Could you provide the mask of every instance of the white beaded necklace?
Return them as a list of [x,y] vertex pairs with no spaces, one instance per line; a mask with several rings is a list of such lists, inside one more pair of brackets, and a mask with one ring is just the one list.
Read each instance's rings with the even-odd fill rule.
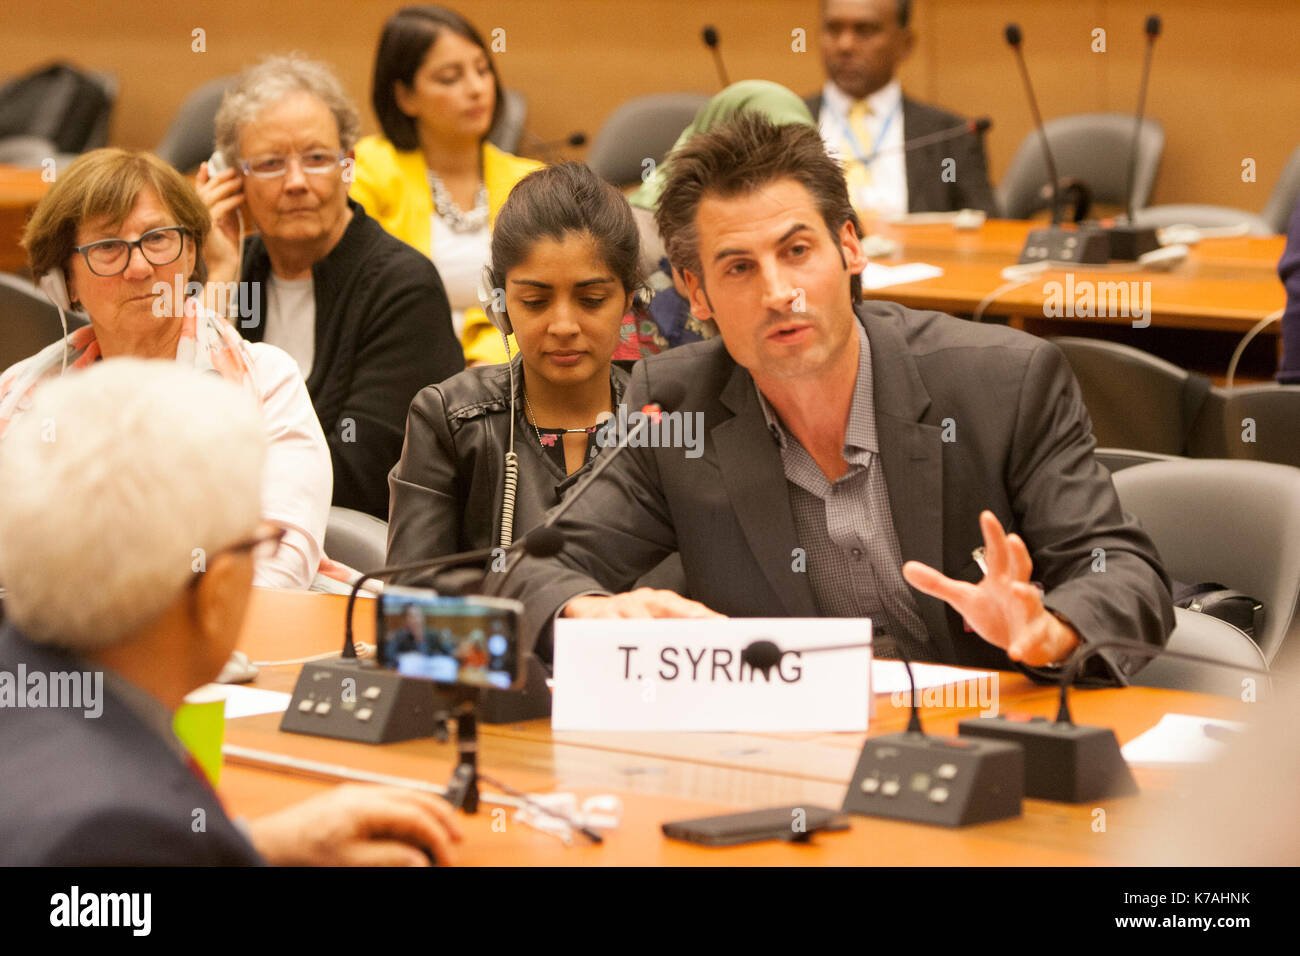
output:
[[452,231],[460,233],[475,232],[487,225],[489,214],[489,205],[488,194],[485,182],[481,183],[476,193],[473,209],[467,213],[462,211],[455,203],[445,185],[435,172],[430,169],[427,174],[435,210],[441,218],[445,219]]

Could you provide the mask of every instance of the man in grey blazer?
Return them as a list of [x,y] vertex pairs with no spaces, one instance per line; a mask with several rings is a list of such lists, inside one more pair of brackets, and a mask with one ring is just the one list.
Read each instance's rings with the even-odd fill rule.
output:
[[[1026,334],[881,302],[858,302],[864,257],[843,178],[815,131],[746,115],[693,141],[678,154],[656,218],[674,265],[683,271],[694,313],[717,321],[721,337],[651,357],[635,367],[625,400],[633,410],[673,387],[685,393],[674,412],[695,417],[704,447],[629,447],[555,525],[566,536],[563,552],[551,559],[524,558],[506,582],[506,593],[526,602],[524,630],[548,656],[552,617],[708,616],[862,616],[921,659],[992,668],[1059,666],[1081,643],[1121,637],[1162,645],[1173,624],[1169,583],[1148,537],[1121,509],[1108,474],[1094,459],[1089,420],[1068,365],[1054,345]],[[682,556],[689,597],[645,589],[619,594],[674,549]],[[1144,662],[1140,657],[1107,651],[1093,660],[1088,676],[1121,682]],[[986,575],[972,552],[983,544]]]
[[[961,116],[904,96],[895,75],[914,47],[915,37],[910,26],[911,0],[822,0],[820,47],[828,79],[822,90],[804,99],[829,147],[843,158],[850,183],[850,194],[858,208],[893,214],[979,209],[993,216],[1000,214],[989,182],[982,134],[962,129],[966,121]],[[904,151],[903,142],[923,141]],[[856,112],[865,108],[870,114],[860,120]]]
[[4,436],[0,467],[0,580],[6,589],[0,647],[0,866],[319,865],[421,865],[448,860],[459,833],[448,804],[428,794],[391,787],[345,785],[241,825],[227,816],[220,799],[173,730],[174,715],[188,693],[219,675],[240,634],[255,563],[273,556],[284,530],[259,522],[265,427],[258,407],[235,386],[170,362],[112,358],[40,387],[30,409]]

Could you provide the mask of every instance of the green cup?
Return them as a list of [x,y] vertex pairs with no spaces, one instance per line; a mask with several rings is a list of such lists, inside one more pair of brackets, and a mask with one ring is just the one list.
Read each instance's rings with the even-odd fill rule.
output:
[[222,747],[224,736],[224,692],[220,689],[204,687],[195,691],[186,697],[174,716],[173,729],[177,736],[192,754],[214,788],[218,785],[222,761]]

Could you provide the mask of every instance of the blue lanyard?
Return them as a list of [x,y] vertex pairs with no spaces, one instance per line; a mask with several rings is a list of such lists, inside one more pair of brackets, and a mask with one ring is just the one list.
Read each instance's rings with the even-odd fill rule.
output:
[[848,120],[847,114],[836,114],[845,134],[847,142],[853,152],[855,159],[865,167],[869,167],[875,160],[879,152],[879,147],[883,143],[895,116],[901,109],[901,96],[887,116],[885,121],[873,143],[871,155],[867,157],[863,156],[860,144]]

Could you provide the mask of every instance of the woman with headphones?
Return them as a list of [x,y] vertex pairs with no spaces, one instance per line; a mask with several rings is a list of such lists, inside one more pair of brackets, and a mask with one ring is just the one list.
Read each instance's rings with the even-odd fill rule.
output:
[[420,392],[410,407],[402,457],[390,475],[389,565],[486,547],[505,546],[540,523],[545,513],[588,471],[593,458],[601,452],[599,427],[607,413],[615,413],[629,376],[611,362],[624,318],[640,285],[638,229],[623,195],[584,165],[569,163],[533,171],[515,186],[497,218],[480,296],[486,315],[503,337],[513,334],[520,350],[507,364],[474,367]]

